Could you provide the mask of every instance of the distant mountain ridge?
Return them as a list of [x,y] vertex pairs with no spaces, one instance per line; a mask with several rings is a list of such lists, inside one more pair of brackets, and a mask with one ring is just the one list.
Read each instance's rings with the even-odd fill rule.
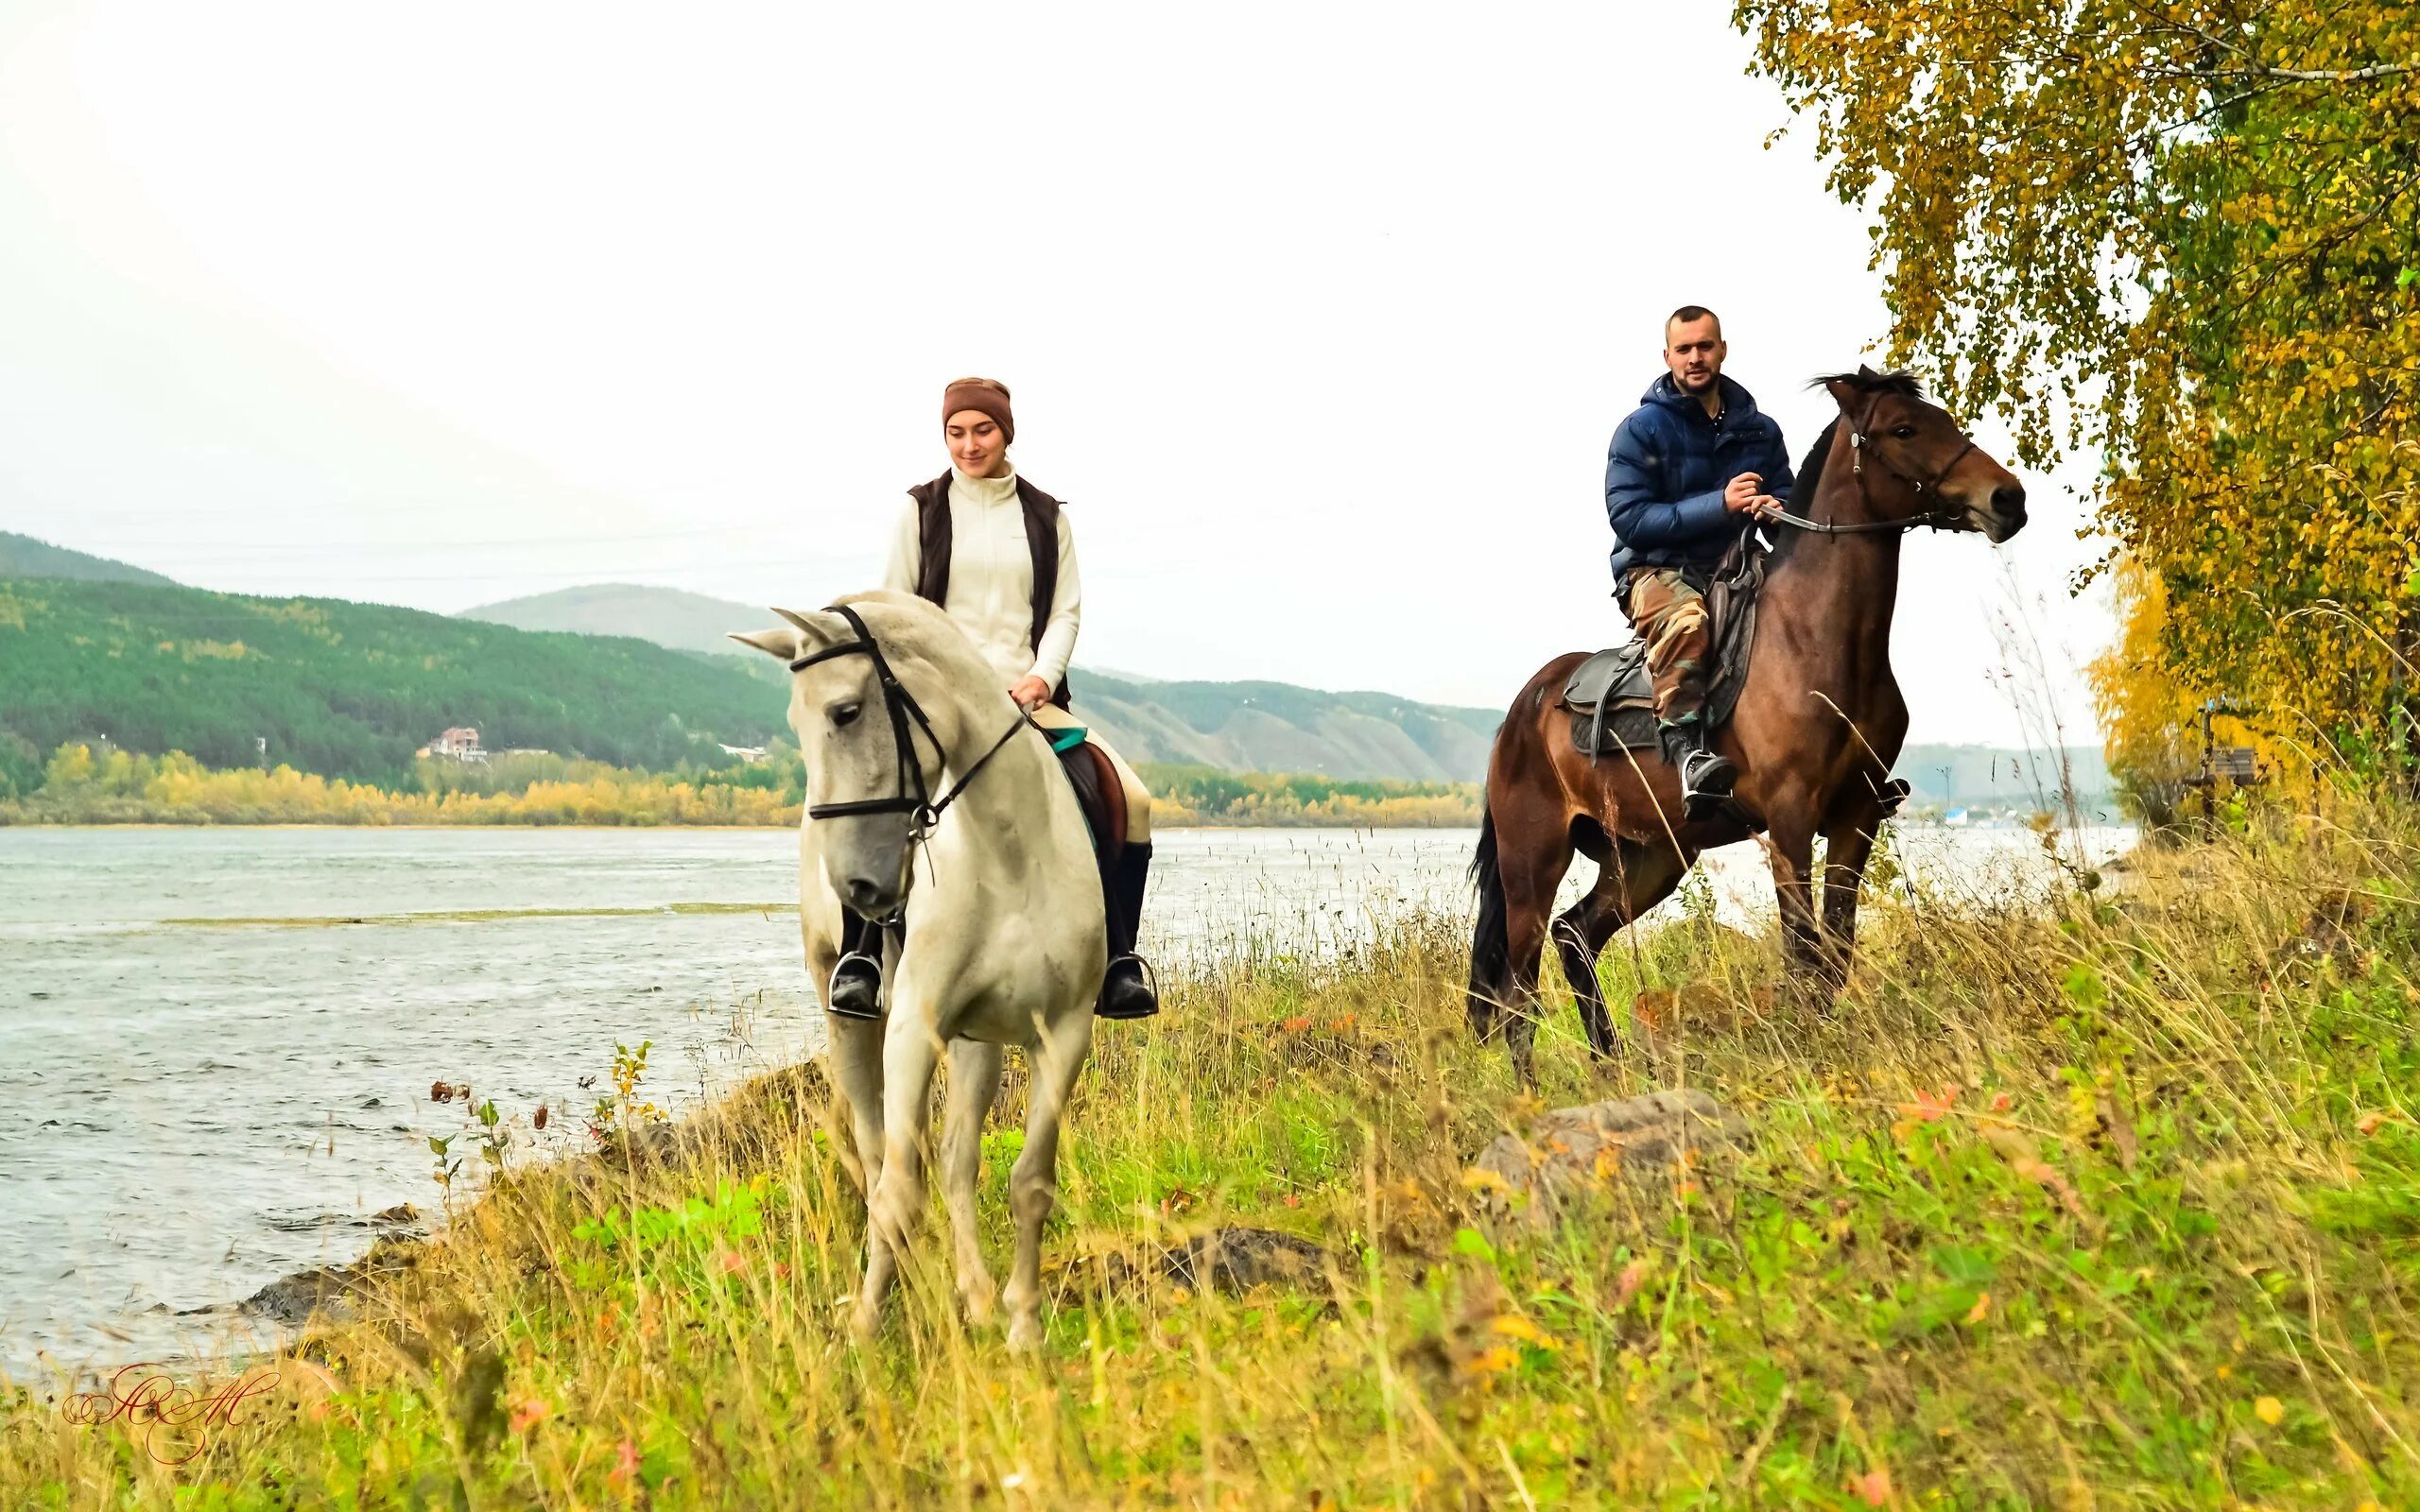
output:
[[[1383,693],[1330,693],[1277,682],[1167,681],[1078,666],[1069,674],[1078,713],[1132,762],[1208,765],[1232,770],[1320,774],[1343,779],[1474,782],[1482,779],[1499,711],[1431,705]],[[463,610],[461,616],[531,629],[636,637],[673,648],[722,655],[736,652],[725,632],[769,624],[767,609],[678,590],[629,584],[599,583]]]
[[24,535],[0,530],[0,578],[22,577],[125,582],[168,587],[180,586],[167,576],[120,561],[61,547]]

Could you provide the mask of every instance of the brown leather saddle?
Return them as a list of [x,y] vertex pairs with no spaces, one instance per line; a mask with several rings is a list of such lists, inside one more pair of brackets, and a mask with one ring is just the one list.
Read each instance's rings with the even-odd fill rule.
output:
[[1097,863],[1105,877],[1113,871],[1127,841],[1129,819],[1124,788],[1111,761],[1098,747],[1085,741],[1055,752],[1082,809],[1095,847]]
[[[1659,747],[1651,684],[1643,640],[1636,639],[1591,655],[1567,679],[1561,702],[1571,714],[1574,744],[1582,753],[1597,758]],[[1744,531],[1703,585],[1716,662],[1708,684],[1705,716],[1709,732],[1727,723],[1744,686],[1754,638],[1758,594],[1764,580],[1765,551]]]
[[[1634,750],[1659,750],[1657,727],[1643,640],[1634,641],[1592,655],[1567,679],[1562,704],[1571,716],[1574,747],[1593,760]],[[1761,589],[1765,579],[1766,549],[1745,533],[1718,564],[1703,590],[1717,656],[1704,713],[1709,731],[1721,728],[1735,710],[1746,681]],[[1894,813],[1910,794],[1910,784],[1893,776],[1876,786],[1884,816]],[[1761,818],[1734,802],[1732,811],[1754,831],[1765,828]]]

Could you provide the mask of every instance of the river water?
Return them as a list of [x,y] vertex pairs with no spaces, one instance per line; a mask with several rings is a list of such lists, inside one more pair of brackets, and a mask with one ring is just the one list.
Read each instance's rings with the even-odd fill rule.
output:
[[[571,1148],[584,1143],[584,1113],[610,1084],[616,1045],[652,1041],[643,1090],[677,1111],[750,1073],[814,1052],[821,1033],[796,932],[796,837],[786,830],[0,829],[0,1058],[11,1093],[0,1102],[0,1377],[186,1352],[223,1344],[225,1324],[177,1314],[241,1298],[280,1274],[356,1258],[371,1243],[371,1216],[398,1203],[440,1206],[429,1138],[456,1136],[453,1155],[473,1148],[461,1104],[431,1101],[432,1083],[467,1083],[510,1120],[526,1146]],[[1473,831],[1198,830],[1158,835],[1145,946],[1168,961],[1259,939],[1289,950],[1326,949],[1408,911],[1462,911]],[[2008,831],[1910,831],[1905,850],[1920,876],[2036,885],[2048,872],[2032,835]],[[1757,851],[1738,846],[1709,860],[1721,912],[1747,920],[1772,910]],[[2080,837],[2095,860],[2125,844],[2121,831]],[[543,1105],[554,1116],[533,1141],[527,1120]]]

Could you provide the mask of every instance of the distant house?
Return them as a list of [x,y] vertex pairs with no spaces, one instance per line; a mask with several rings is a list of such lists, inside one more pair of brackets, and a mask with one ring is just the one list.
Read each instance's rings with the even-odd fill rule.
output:
[[471,727],[450,727],[427,745],[420,748],[418,754],[437,759],[463,762],[486,762],[489,753],[481,747],[478,730]]

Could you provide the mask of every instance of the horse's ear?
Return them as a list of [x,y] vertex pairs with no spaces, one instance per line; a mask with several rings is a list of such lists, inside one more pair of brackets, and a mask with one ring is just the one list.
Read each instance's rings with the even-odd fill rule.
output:
[[764,652],[786,663],[798,660],[802,637],[799,630],[788,626],[750,632],[729,632],[729,638]]
[[775,606],[771,611],[789,623],[789,627],[752,632],[730,632],[730,638],[776,657],[785,662],[793,662],[810,652],[842,643],[854,633],[846,622],[835,614],[806,615]]
[[[1843,415],[1848,415],[1856,408],[1858,400],[1861,397],[1861,391],[1857,383],[1844,374],[1824,379],[1824,387],[1835,400]],[[1861,373],[1870,373],[1871,369],[1860,369]]]
[[1877,383],[1883,375],[1875,369],[1868,364],[1860,363],[1858,374],[1859,380],[1868,384]]

